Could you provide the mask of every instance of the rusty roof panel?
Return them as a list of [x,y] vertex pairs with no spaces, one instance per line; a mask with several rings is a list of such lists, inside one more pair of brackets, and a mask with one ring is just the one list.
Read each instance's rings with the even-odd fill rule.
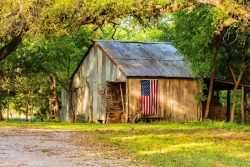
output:
[[150,43],[136,42],[116,41],[98,40],[97,43],[100,47],[124,73],[127,76],[137,76],[160,77],[177,77],[192,78],[191,73],[188,67],[185,66],[183,62],[182,57],[177,51],[175,47],[170,43]]

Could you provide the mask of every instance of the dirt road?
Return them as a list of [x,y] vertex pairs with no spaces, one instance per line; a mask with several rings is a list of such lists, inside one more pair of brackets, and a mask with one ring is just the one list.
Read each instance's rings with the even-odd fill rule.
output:
[[91,141],[91,139],[86,132],[80,132],[59,130],[43,129],[28,129],[9,127],[0,128],[0,167],[16,166],[20,167],[49,166],[67,167],[74,166],[134,166],[131,162],[133,160],[121,156],[116,154],[114,149],[104,147],[100,144]]

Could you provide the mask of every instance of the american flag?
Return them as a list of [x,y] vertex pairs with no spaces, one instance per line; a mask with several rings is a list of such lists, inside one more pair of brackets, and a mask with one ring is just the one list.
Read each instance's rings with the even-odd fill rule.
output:
[[158,80],[141,80],[141,103],[140,108],[142,112],[142,114],[147,115],[152,115],[157,114],[158,110],[157,109],[157,104],[158,86]]

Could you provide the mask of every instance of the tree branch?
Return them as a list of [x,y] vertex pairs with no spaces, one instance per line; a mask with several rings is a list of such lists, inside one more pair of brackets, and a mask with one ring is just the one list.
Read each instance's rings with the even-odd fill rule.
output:
[[230,62],[229,64],[229,68],[232,75],[235,83],[236,83],[237,79],[236,81],[236,77],[231,67]]
[[15,51],[21,42],[22,40],[22,33],[19,34],[19,35],[15,37],[7,44],[0,49],[0,61],[1,61],[9,55],[14,51]]

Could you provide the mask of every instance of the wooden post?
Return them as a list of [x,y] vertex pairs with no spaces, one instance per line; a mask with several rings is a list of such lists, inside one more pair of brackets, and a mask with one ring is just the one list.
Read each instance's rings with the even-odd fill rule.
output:
[[246,123],[246,95],[245,88],[246,87],[242,86],[242,107],[241,105],[242,112],[241,119],[241,123],[244,124]]
[[124,115],[126,113],[124,104],[123,93],[121,84],[120,82],[120,87],[121,97],[122,103],[123,111]]

